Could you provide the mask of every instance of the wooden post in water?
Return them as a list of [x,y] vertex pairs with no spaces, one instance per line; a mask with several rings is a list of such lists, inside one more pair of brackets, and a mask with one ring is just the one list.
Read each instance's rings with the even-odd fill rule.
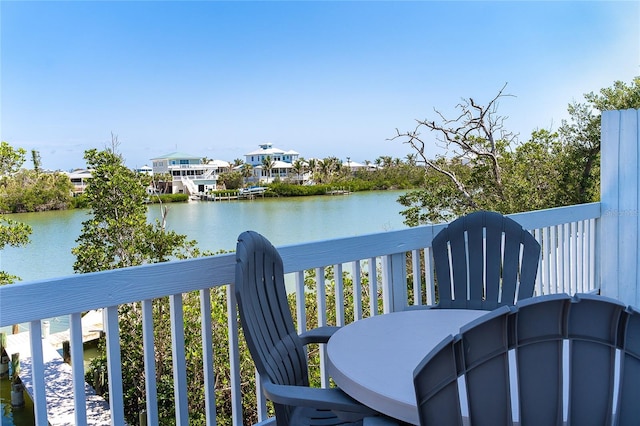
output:
[[11,357],[11,405],[14,407],[21,407],[25,405],[22,382],[19,376],[20,372],[20,366],[19,353],[14,353]]
[[0,335],[0,378],[8,377],[9,373],[9,358],[6,352],[6,333],[2,332]]
[[66,340],[62,342],[62,353],[63,361],[66,363],[70,364],[71,362],[70,345],[70,341]]

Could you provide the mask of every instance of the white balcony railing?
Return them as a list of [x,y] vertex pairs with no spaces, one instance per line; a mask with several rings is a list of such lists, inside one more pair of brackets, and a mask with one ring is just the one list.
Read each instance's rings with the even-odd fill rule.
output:
[[[31,333],[31,381],[38,424],[46,425],[48,420],[46,405],[47,385],[44,380],[45,364],[42,360],[41,320],[68,315],[71,323],[70,340],[71,348],[82,348],[81,312],[104,308],[108,361],[109,390],[112,424],[124,424],[122,380],[120,360],[120,337],[118,325],[118,305],[141,301],[145,360],[149,362],[147,377],[147,417],[151,425],[158,422],[155,391],[154,348],[152,339],[153,327],[150,312],[152,299],[170,297],[177,424],[188,424],[186,371],[182,308],[182,295],[199,290],[204,321],[201,325],[203,339],[204,389],[211,390],[205,397],[207,414],[211,424],[215,424],[214,366],[212,332],[210,318],[210,287],[226,286],[232,409],[232,425],[243,425],[238,346],[239,340],[237,314],[232,289],[234,278],[235,259],[233,254],[217,256],[15,284],[0,288],[2,305],[1,326],[28,322]],[[305,271],[315,271],[318,324],[327,324],[325,269],[334,267],[336,295],[336,324],[345,324],[345,299],[342,280],[344,272],[354,280],[354,319],[379,314],[378,301],[384,313],[401,310],[412,304],[434,303],[434,287],[430,247],[432,238],[443,225],[435,225],[375,234],[279,247],[287,273],[296,291],[298,330],[306,329],[307,320],[303,303]],[[591,292],[599,291],[597,230],[600,214],[600,203],[517,214],[512,216],[535,234],[543,247],[536,289],[537,294]],[[86,424],[83,363],[73,363],[73,374],[76,424]],[[260,420],[265,420],[264,401],[258,394]],[[363,292],[373,296],[369,307],[363,306]],[[321,369],[324,385],[329,384],[321,361]],[[409,288],[413,288],[413,299],[409,299]]]

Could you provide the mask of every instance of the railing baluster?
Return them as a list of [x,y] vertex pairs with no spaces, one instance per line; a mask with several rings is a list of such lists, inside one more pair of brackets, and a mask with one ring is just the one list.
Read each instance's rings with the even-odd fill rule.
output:
[[435,284],[433,262],[432,263],[433,258],[432,256],[433,252],[431,247],[426,247],[423,251],[425,267],[425,279],[426,283],[425,288],[427,295],[426,301],[427,305],[436,305],[435,290]]
[[300,333],[306,330],[306,322],[305,303],[306,301],[305,296],[305,292],[304,271],[299,271],[295,273],[296,300],[296,308],[297,320],[298,332]]
[[422,305],[421,276],[420,266],[421,268],[420,250],[411,250],[412,267],[413,285],[413,305]]
[[344,299],[343,267],[342,263],[334,266],[335,275],[334,273],[335,281],[335,290],[334,288],[336,315],[336,326],[343,326],[345,322]]
[[266,399],[264,395],[261,382],[260,375],[256,369],[255,372],[256,393],[257,401],[257,411],[258,421],[261,422],[267,419],[268,417],[267,409],[266,404]]
[[576,281],[577,285],[576,287],[578,292],[584,292],[585,288],[584,277],[584,265],[586,261],[586,257],[584,256],[585,238],[586,238],[585,231],[585,225],[584,221],[578,221],[576,225],[577,227],[577,264],[575,268],[576,276]]
[[571,280],[570,273],[571,269],[570,265],[571,259],[570,253],[571,243],[570,245],[571,236],[569,230],[569,223],[566,223],[561,226],[562,232],[563,249],[561,263],[560,261],[559,266],[563,272],[561,284],[562,284],[562,292],[569,294],[571,294]]
[[109,401],[111,412],[111,422],[112,426],[120,426],[125,424],[123,394],[123,384],[121,366],[120,341],[119,334],[118,311],[118,306],[111,306],[104,309],[105,317],[105,325],[107,358]]
[[551,286],[550,284],[551,278],[551,244],[550,227],[544,227],[542,231],[543,231],[542,250],[542,254],[543,258],[541,259],[543,266],[543,294],[550,294],[550,290]]
[[145,388],[147,424],[150,426],[159,424],[157,397],[156,370],[154,343],[153,308],[153,299],[142,300],[142,323],[143,351],[145,374]]
[[589,232],[591,237],[589,243],[589,284],[590,282],[589,289],[591,291],[600,290],[601,283],[596,272],[600,273],[599,264],[600,263],[596,263],[596,258],[597,246],[599,249],[599,243],[597,243],[597,234],[596,230],[600,230],[599,221],[597,223],[595,218],[594,219],[589,220]]
[[381,266],[381,285],[382,289],[383,309],[383,313],[385,314],[393,312],[393,293],[391,287],[393,281],[391,276],[392,272],[391,258],[388,256],[383,256]]
[[368,265],[369,285],[369,304],[370,316],[374,316],[378,314],[378,289],[377,266],[376,259],[377,258],[373,257],[369,259]]
[[233,426],[242,426],[243,421],[241,383],[240,370],[239,343],[239,332],[236,300],[234,289],[234,284],[227,286],[226,292],[227,300],[227,306],[228,324],[230,372],[232,423]]
[[[323,326],[327,325],[327,320],[326,315],[327,309],[326,305],[325,272],[325,268],[319,266],[316,270],[316,295],[317,293],[318,326]],[[330,386],[328,375],[326,373],[326,346],[321,344],[319,347],[320,357],[319,355],[320,363],[321,387],[326,388]]]
[[186,366],[184,336],[184,319],[182,293],[169,296],[171,320],[172,350],[173,378],[174,382],[175,410],[176,424],[181,425],[188,426],[189,420],[187,391],[186,374]]
[[84,359],[83,342],[81,317],[81,313],[74,313],[70,315],[70,340],[71,360],[73,383],[73,387],[75,414],[74,412],[75,425],[80,426],[87,424],[86,398],[84,372]]
[[361,265],[359,260],[352,262],[353,282],[354,283],[353,290],[354,316],[354,321],[362,319],[362,288]]
[[322,326],[326,325],[326,302],[325,279],[325,270],[322,266],[316,269],[316,290],[318,313],[318,326]]
[[551,226],[550,229],[550,266],[549,264],[550,272],[550,293],[556,293],[561,292],[558,283],[558,265],[559,251],[561,250],[561,246],[559,244],[557,232],[557,226]]
[[213,349],[213,338],[211,314],[211,296],[210,289],[207,288],[200,290],[200,309],[202,321],[201,325],[202,343],[205,404],[206,426],[216,426],[215,388],[215,379]]
[[578,264],[578,254],[577,241],[578,243],[577,223],[572,221],[569,225],[570,229],[570,250],[571,260],[569,265],[570,271],[569,270],[570,277],[571,293],[569,294],[574,294],[578,292],[577,272]]
[[[541,287],[542,279],[541,281],[542,275],[542,250],[541,251],[540,260],[537,267],[537,271],[535,283],[534,288],[534,295],[542,295],[542,285]],[[541,235],[541,229],[533,229],[531,231],[535,238],[540,244],[542,249]]]
[[43,352],[41,336],[42,332],[41,319],[29,322],[32,372],[32,378],[34,397],[34,410],[36,426],[48,426],[48,409],[46,400],[45,383],[45,371],[43,359]]

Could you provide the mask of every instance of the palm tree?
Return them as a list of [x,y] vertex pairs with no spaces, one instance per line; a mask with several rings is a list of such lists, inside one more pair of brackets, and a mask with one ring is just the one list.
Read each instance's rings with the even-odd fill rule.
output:
[[304,162],[300,160],[296,160],[292,165],[293,169],[297,176],[298,183],[302,182],[301,174],[304,174],[305,168],[305,164]]
[[253,174],[253,166],[250,164],[246,163],[242,165],[241,172],[242,175],[245,180],[251,178]]
[[269,175],[268,176],[270,179],[272,176],[272,170],[275,163],[271,156],[267,156],[263,158],[262,163],[263,167],[267,170]]
[[415,166],[416,164],[416,154],[410,153],[406,155],[407,163],[411,166]]
[[319,175],[320,179],[319,179],[321,183],[326,183],[331,173],[331,161],[328,157],[324,159],[319,161],[318,163]]

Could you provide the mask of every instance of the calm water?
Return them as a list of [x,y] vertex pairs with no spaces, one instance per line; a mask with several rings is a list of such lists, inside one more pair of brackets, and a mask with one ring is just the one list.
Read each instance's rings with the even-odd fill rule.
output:
[[[402,206],[395,201],[404,191],[376,191],[355,193],[347,196],[327,196],[267,199],[258,199],[250,201],[197,202],[174,204],[170,205],[167,223],[168,228],[197,241],[202,250],[234,250],[237,236],[244,231],[250,229],[260,232],[277,245],[375,233],[406,228],[400,213]],[[27,281],[73,274],[74,257],[70,252],[81,232],[82,222],[89,217],[86,210],[72,210],[36,213],[16,214],[10,218],[32,225],[31,244],[20,248],[7,247],[0,252],[0,268]],[[148,217],[152,220],[160,217],[159,205],[150,205]]]

